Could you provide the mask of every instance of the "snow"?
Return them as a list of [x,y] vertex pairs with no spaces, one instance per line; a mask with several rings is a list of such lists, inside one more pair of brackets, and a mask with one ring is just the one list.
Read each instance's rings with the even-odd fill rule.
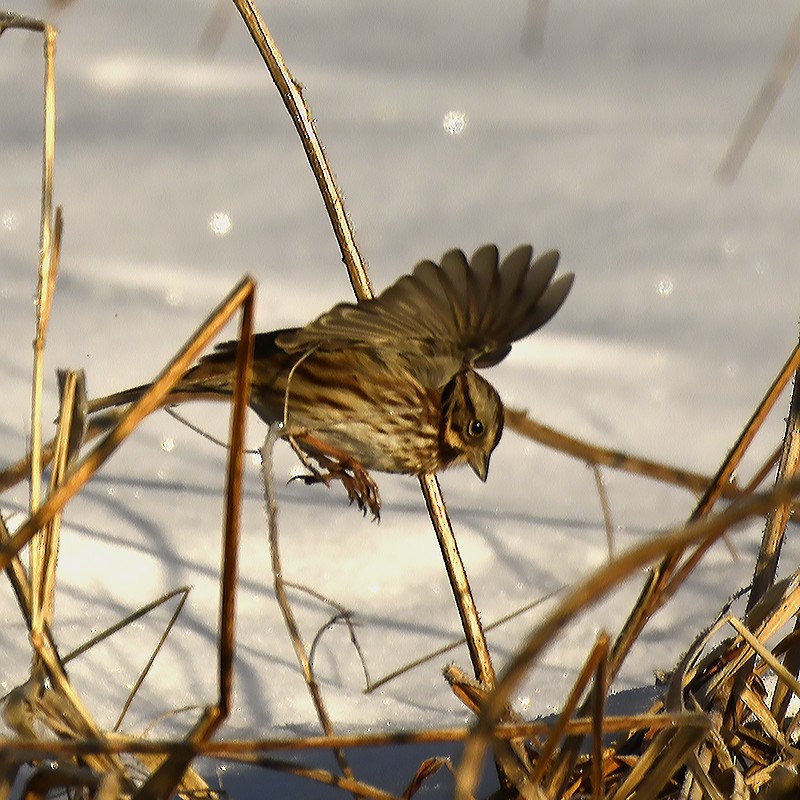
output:
[[[735,183],[721,186],[713,175],[797,13],[794,3],[705,3],[551,3],[540,57],[527,58],[519,43],[525,5],[414,1],[390,5],[310,0],[264,4],[262,11],[294,75],[303,85],[377,289],[425,258],[495,240],[503,252],[521,242],[562,250],[562,269],[576,273],[575,289],[555,319],[487,374],[508,404],[574,436],[701,472],[713,473],[795,343],[800,305],[800,164],[798,83],[793,73]],[[56,367],[84,367],[92,396],[150,379],[245,271],[258,278],[258,328],[300,324],[351,293],[340,256],[292,124],[236,15],[211,60],[196,52],[213,4],[196,0],[115,4],[72,3],[58,11],[40,2],[18,0],[13,10],[48,17],[58,25],[56,201],[66,208],[64,246],[48,341],[45,420],[56,415]],[[148,420],[70,505],[64,519],[55,632],[63,653],[167,590],[191,584],[189,601],[122,729],[135,734],[168,710],[214,699],[215,653],[224,453],[161,412]],[[299,469],[286,446],[275,453],[285,577],[312,587],[351,610],[373,679],[458,637],[460,625],[417,483],[410,478],[378,476],[385,508],[379,526],[348,508],[342,490],[283,483]],[[444,492],[484,623],[575,582],[607,560],[602,514],[592,474],[583,464],[506,432],[484,486],[466,469],[441,476]],[[3,464],[18,459],[27,442],[41,154],[41,39],[10,31],[0,38],[0,309],[2,320],[0,439]],[[318,732],[317,724],[272,592],[259,469],[251,457],[245,483],[234,712],[223,732],[226,737]],[[345,627],[337,625],[320,639],[315,666],[334,724],[341,732],[455,725],[470,719],[440,675],[449,659],[468,668],[465,648],[424,664],[369,696]],[[730,594],[749,580],[761,529],[754,523],[735,536],[739,562],[717,545],[679,596],[653,619],[613,688],[617,691],[650,686],[654,670],[668,669]],[[520,686],[519,705],[529,717],[549,713],[561,703],[598,629],[618,630],[641,585],[641,574],[575,622]],[[170,613],[162,609],[70,664],[70,675],[100,724],[109,726]],[[605,469],[618,549],[628,548],[685,519],[695,502],[687,492]],[[29,662],[26,635],[10,593],[0,589],[0,693],[24,681]],[[557,600],[552,599],[488,635],[498,669]],[[333,615],[329,607],[293,590],[290,595],[307,643]],[[745,478],[772,451],[783,432],[786,395],[746,459]],[[191,420],[224,437],[228,425],[225,408],[184,408]],[[22,485],[0,497],[0,509],[19,524],[28,492]],[[157,733],[178,735],[196,717],[187,713],[158,724]],[[266,430],[252,416],[247,439],[257,448]],[[213,216],[229,214],[231,229],[220,237]],[[797,564],[797,545],[790,542],[783,572]],[[456,114],[463,131],[447,132]]]

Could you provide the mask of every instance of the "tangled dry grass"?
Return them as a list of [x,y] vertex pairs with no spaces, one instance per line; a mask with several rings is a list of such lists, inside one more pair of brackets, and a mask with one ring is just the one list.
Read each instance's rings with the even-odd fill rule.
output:
[[[52,211],[54,29],[40,21],[0,15],[0,31],[27,27],[44,35],[47,84],[41,262],[39,266],[38,333],[35,346],[31,454],[0,476],[0,489],[30,477],[30,517],[11,532],[0,517],[0,561],[26,623],[32,648],[31,678],[4,698],[4,720],[17,736],[0,740],[0,798],[8,797],[23,765],[31,766],[17,787],[28,798],[66,789],[75,796],[157,798],[217,795],[192,767],[201,755],[296,773],[363,797],[390,798],[390,792],[360,780],[349,765],[347,751],[356,747],[464,740],[464,756],[455,768],[455,797],[472,798],[489,751],[500,782],[497,797],[570,798],[781,798],[800,792],[798,735],[800,571],[776,583],[777,560],[800,486],[796,473],[800,449],[800,348],[795,348],[712,479],[600,449],[545,428],[519,412],[509,413],[510,427],[593,464],[632,470],[696,489],[703,494],[688,522],[620,555],[572,589],[496,676],[434,475],[421,480],[464,625],[474,677],[451,665],[445,675],[457,697],[475,714],[472,726],[381,735],[337,735],[284,592],[272,482],[269,438],[262,453],[275,590],[323,732],[319,737],[218,742],[212,738],[229,713],[235,642],[234,614],[244,418],[247,406],[250,347],[239,346],[225,497],[224,563],[220,578],[219,695],[184,740],[168,741],[129,737],[99,728],[68,679],[64,664],[76,654],[61,655],[51,629],[61,512],[103,462],[154,409],[227,320],[240,314],[240,342],[251,341],[254,282],[246,277],[215,310],[132,408],[100,419],[88,419],[81,374],[68,372],[62,379],[62,408],[55,441],[41,444],[41,354],[57,276],[62,224],[59,211]],[[741,521],[763,516],[764,534],[742,616],[725,609],[663,679],[661,699],[643,714],[616,717],[606,711],[607,690],[655,612],[677,593],[715,541],[730,534]],[[508,703],[515,688],[566,625],[580,624],[581,612],[646,565],[650,574],[620,633],[599,632],[556,720],[548,722],[521,720]],[[370,297],[369,281],[298,84],[291,77],[255,8],[245,0],[235,2],[279,89],[309,155],[359,297]],[[740,488],[731,480],[745,452],[793,375],[795,381],[784,442],[746,487]],[[334,773],[272,758],[273,752],[322,750],[334,751],[341,771]],[[402,796],[411,798],[447,760],[431,758],[420,765]],[[761,488],[778,460],[778,478],[772,489]],[[43,487],[46,466],[52,462],[48,486]],[[88,441],[100,441],[84,456]],[[27,548],[27,567],[19,556]]]

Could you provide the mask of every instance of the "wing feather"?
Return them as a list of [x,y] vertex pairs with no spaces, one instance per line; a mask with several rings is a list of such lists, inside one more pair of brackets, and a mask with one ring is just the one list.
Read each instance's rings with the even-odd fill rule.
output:
[[340,303],[301,329],[282,332],[277,339],[278,345],[289,352],[313,349],[374,348],[394,355],[402,367],[426,385],[438,387],[446,383],[458,372],[468,367],[487,367],[498,363],[507,355],[513,342],[525,337],[548,321],[563,303],[572,285],[573,277],[570,273],[552,281],[560,259],[557,251],[548,251],[531,263],[533,248],[525,244],[510,252],[500,264],[496,245],[483,245],[468,260],[461,250],[446,251],[438,265],[429,260],[418,262],[411,275],[403,276],[374,299],[360,303]]

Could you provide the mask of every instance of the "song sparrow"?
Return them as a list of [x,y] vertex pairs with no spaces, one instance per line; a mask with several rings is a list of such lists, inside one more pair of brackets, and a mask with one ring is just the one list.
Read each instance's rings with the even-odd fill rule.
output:
[[[379,517],[379,491],[368,470],[418,475],[467,462],[480,479],[486,481],[490,457],[503,432],[503,406],[495,389],[474,370],[495,365],[509,353],[512,344],[546,323],[560,307],[572,286],[572,273],[551,282],[560,254],[550,250],[531,263],[533,251],[529,244],[516,248],[498,265],[498,249],[492,244],[478,248],[469,261],[459,249],[446,252],[438,265],[428,260],[418,263],[411,275],[403,276],[376,298],[359,303],[340,303],[306,326],[255,335],[250,407],[268,424],[282,423],[281,436],[289,441],[309,471],[305,482],[341,480],[351,501]],[[223,343],[186,373],[164,402],[168,405],[192,399],[224,398],[231,395],[236,342]],[[148,386],[141,386],[90,402],[90,412],[135,401]]]

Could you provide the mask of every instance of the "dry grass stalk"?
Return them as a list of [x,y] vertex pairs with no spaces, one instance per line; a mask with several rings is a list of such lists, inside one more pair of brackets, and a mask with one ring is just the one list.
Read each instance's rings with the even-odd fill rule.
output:
[[529,779],[532,784],[539,784],[548,769],[561,739],[567,730],[580,701],[592,676],[596,671],[599,664],[607,658],[608,652],[609,638],[606,633],[601,632],[582,669],[575,680],[556,723],[552,728],[544,744],[539,753]]
[[[35,635],[41,636],[45,624],[51,627],[55,602],[56,576],[56,566],[58,553],[61,517],[59,512],[34,540],[35,547],[31,547],[31,555],[36,550],[39,569],[35,572],[31,570],[31,582],[32,586],[31,629]],[[69,373],[66,378],[62,394],[61,414],[59,416],[54,465],[51,474],[49,493],[53,493],[63,481],[66,472],[70,451],[70,442],[73,438],[73,429],[82,427],[80,413],[76,407],[78,391],[79,377],[76,373]]]
[[[330,737],[334,736],[334,728],[326,707],[322,693],[314,675],[312,663],[303,641],[286,593],[280,556],[277,517],[277,505],[272,468],[272,454],[274,446],[280,434],[281,425],[271,425],[261,450],[262,470],[262,478],[265,496],[273,583],[277,600],[310,696],[322,728],[326,736]],[[353,780],[353,774],[342,748],[333,746],[332,751],[345,777]]]
[[[302,88],[289,71],[259,12],[250,0],[233,0],[271,75],[297,130],[318,185],[345,262],[354,292],[359,300],[371,299],[374,295],[364,262],[358,250],[353,230],[345,211],[342,199],[315,128],[311,112],[302,95]],[[422,475],[420,482],[432,523],[439,542],[465,634],[476,677],[489,688],[494,684],[495,675],[490,654],[452,528],[438,482],[435,475]]]
[[[374,681],[368,683],[365,694],[370,693],[400,676],[424,664],[440,658],[465,644],[465,637],[460,637],[407,663]],[[482,625],[484,632],[488,632],[505,624],[544,604],[566,590],[566,586],[562,586],[547,593],[505,614],[500,617]]]
[[[180,593],[180,599],[146,664],[140,672],[127,697],[112,729],[114,733],[118,731],[132,702],[145,680],[151,668],[174,626],[183,608],[188,597],[188,586],[169,593],[150,605],[149,610]],[[126,624],[133,620],[129,618],[122,622]],[[136,616],[141,616],[141,613]]]
[[[505,422],[508,428],[522,436],[545,446],[581,460],[592,466],[606,466],[656,480],[665,483],[683,487],[695,493],[702,493],[708,487],[711,477],[640,457],[620,451],[608,449],[582,440],[543,424],[529,417],[526,411],[505,407]],[[734,480],[724,489],[726,497],[736,497],[739,493]]]
[[[614,644],[611,659],[611,672],[612,680],[633,644],[637,639],[650,617],[677,591],[714,541],[710,539],[700,543],[681,565],[684,550],[672,551],[655,567],[626,623]],[[793,374],[800,366],[800,346],[796,346],[728,454],[690,517],[690,522],[701,519],[706,516],[723,493],[751,442]]]
[[[774,582],[780,553],[790,515],[790,505],[786,504],[773,509],[768,515],[762,540],[757,559],[750,595],[748,599],[746,613],[752,609]],[[800,371],[795,371],[794,383],[781,458],[779,466],[777,480],[786,480],[796,475],[800,464]]]
[[[44,347],[55,285],[63,224],[60,208],[53,223],[53,178],[55,147],[55,29],[47,23],[17,15],[3,13],[0,17],[0,34],[9,29],[18,28],[42,33],[44,45],[44,87],[42,176],[38,278],[31,406],[30,512],[34,514],[40,503],[42,474],[41,461],[41,420]],[[48,534],[43,534],[29,552],[29,570],[33,590],[29,610],[34,630],[40,634],[45,621],[49,624],[52,613],[52,584],[57,545],[52,549],[58,526],[57,522]]]
[[[55,268],[51,244],[52,228],[52,198],[55,145],[55,86],[54,71],[56,30],[51,26],[45,23],[42,30],[44,38],[45,84],[43,154],[40,232],[40,259],[38,277],[36,335],[34,341],[31,423],[31,453],[30,512],[34,513],[38,508],[41,489],[41,465],[40,460],[43,369],[43,357],[46,334],[55,282]],[[31,571],[35,572],[40,569],[31,550]]]
[[[384,733],[337,734],[333,736],[283,737],[260,739],[243,739],[205,742],[197,746],[197,754],[210,757],[241,759],[253,754],[281,751],[329,750],[332,746],[350,749],[354,748],[465,741],[472,735],[472,728],[465,726]],[[41,741],[33,738],[2,740],[3,748],[9,751],[31,753],[34,757],[49,754],[66,757],[83,755],[89,753],[122,753],[163,755],[186,745],[182,740],[158,740],[126,735],[107,733],[103,739],[86,738],[78,740]],[[638,731],[656,732],[662,729],[679,727],[685,724],[695,727],[709,724],[706,713],[672,712],[630,715],[607,715],[604,719],[604,727],[607,733],[628,733]],[[552,731],[552,723],[541,721],[506,723],[495,728],[492,735],[499,740],[534,739],[548,736]],[[594,722],[592,718],[580,717],[569,720],[564,731],[567,736],[591,734]]]
[[[41,450],[41,411],[42,373],[45,341],[57,276],[63,225],[62,207],[56,209],[55,232],[51,244],[49,224],[45,222],[45,214],[50,215],[50,202],[44,202],[42,210],[42,247],[48,250],[42,250],[39,275],[39,294],[37,304],[38,323],[34,346],[34,372],[32,406],[32,433],[30,497],[31,512],[39,506],[43,465]],[[52,620],[52,609],[60,520],[58,516],[34,541],[29,551],[29,561],[34,604],[32,609],[35,627],[40,627],[41,621],[36,618],[41,611],[49,624]],[[51,475],[50,494],[63,477],[66,467],[73,427],[72,417],[76,383],[74,379],[69,385],[62,388],[62,411],[56,443],[57,464]],[[52,194],[52,164],[46,166],[53,155],[52,149],[54,134],[52,114],[46,113],[45,140],[50,146],[45,145],[43,192]],[[46,75],[46,97],[54,90],[52,67]],[[46,62],[53,58],[54,37],[50,47],[46,42]]]
[[717,171],[717,177],[721,182],[730,183],[734,181],[777,101],[800,54],[800,16],[798,14],[771,69],[740,125]]

